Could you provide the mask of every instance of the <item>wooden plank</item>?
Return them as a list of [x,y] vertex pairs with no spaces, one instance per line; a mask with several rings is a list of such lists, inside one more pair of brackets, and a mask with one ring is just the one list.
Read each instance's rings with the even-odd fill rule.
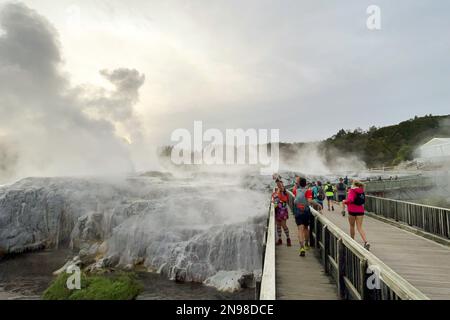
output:
[[[368,239],[371,244],[371,252],[398,274],[422,292],[431,299],[440,299],[448,293],[445,299],[450,299],[450,248],[397,227],[369,217],[365,217],[363,226],[366,232]],[[325,217],[331,221],[338,227],[348,233],[349,231],[348,218],[343,216],[337,212],[329,212],[324,210]],[[358,233],[357,238],[360,242]]]
[[297,228],[294,217],[290,214],[287,224],[288,225],[292,242],[292,247],[287,247],[284,235],[283,236],[284,245],[276,247],[276,275],[277,293],[276,293],[278,299],[304,300],[338,300],[338,295],[336,286],[323,270],[323,267],[318,260],[314,253],[314,248],[308,251],[306,257],[298,257],[299,245]]

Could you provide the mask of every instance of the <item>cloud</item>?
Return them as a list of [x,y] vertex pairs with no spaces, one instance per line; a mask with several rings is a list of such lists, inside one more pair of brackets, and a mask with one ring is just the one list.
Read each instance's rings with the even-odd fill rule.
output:
[[[111,91],[87,86],[83,87],[75,87],[70,84],[69,75],[64,72],[61,48],[55,28],[43,17],[23,4],[12,3],[1,6],[0,21],[0,84],[0,132],[2,136],[0,143],[7,143],[15,149],[0,147],[0,153],[17,155],[9,159],[16,159],[15,165],[10,164],[21,176],[36,175],[108,174],[128,172],[133,170],[129,147],[117,133],[121,123],[137,122],[131,109],[139,98],[138,91],[146,79],[137,70],[120,69],[109,71],[102,70],[102,74],[115,85],[115,89]],[[90,112],[95,107],[99,113],[109,115],[104,117],[93,116]],[[96,91],[96,96],[92,97],[88,93]]]

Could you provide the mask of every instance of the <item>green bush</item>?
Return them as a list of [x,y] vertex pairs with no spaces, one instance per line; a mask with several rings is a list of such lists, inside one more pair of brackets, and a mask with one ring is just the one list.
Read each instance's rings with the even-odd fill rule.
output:
[[48,300],[131,300],[136,298],[143,289],[142,285],[140,284],[133,273],[120,273],[115,275],[105,276],[89,276],[83,273],[81,276],[81,290],[69,290],[66,284],[67,280],[70,276],[70,274],[63,273],[57,277],[47,290],[43,293],[43,299]]

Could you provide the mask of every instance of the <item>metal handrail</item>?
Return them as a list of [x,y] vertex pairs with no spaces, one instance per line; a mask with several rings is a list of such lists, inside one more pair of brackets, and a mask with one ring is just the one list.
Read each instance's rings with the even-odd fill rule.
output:
[[[313,222],[311,226],[311,245],[316,248],[320,260],[325,270],[335,281],[337,285],[339,294],[342,299],[371,300],[428,300],[429,298],[395,272],[375,256],[364,248],[324,216],[311,207]],[[293,210],[293,202],[294,196],[292,192],[288,191],[290,209]]]
[[450,209],[433,206],[425,205],[404,201],[367,195],[366,200],[365,209],[369,212],[382,217],[400,222],[446,239],[450,239]]
[[401,178],[395,180],[385,180],[377,181],[379,180],[369,181],[365,182],[365,187],[366,191],[371,192],[377,192],[408,188],[418,188],[418,187],[422,188],[425,186],[436,186],[436,181],[434,177],[420,176]]

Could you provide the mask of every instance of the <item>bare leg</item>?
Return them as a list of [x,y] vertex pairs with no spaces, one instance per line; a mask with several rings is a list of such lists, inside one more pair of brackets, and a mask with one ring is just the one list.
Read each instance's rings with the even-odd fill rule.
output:
[[298,225],[298,232],[300,247],[303,247],[304,246],[305,238],[305,230],[304,232],[305,227],[304,225],[300,225],[299,227]]
[[277,220],[276,221],[277,237],[277,241],[280,241],[282,236],[282,230],[281,221]]
[[365,232],[362,227],[364,216],[357,216],[356,219],[356,225],[359,233],[361,237],[365,244],[366,242],[367,244],[367,240]]
[[356,219],[355,219],[356,217],[349,215],[348,214],[348,218],[350,227],[350,235],[353,240],[355,237],[355,223]]
[[303,227],[304,231],[304,240],[308,242],[309,245],[310,234],[309,231],[309,228],[306,226]]
[[286,220],[282,220],[281,222],[281,226],[283,229],[287,239],[290,239],[289,230],[288,226],[287,228]]

